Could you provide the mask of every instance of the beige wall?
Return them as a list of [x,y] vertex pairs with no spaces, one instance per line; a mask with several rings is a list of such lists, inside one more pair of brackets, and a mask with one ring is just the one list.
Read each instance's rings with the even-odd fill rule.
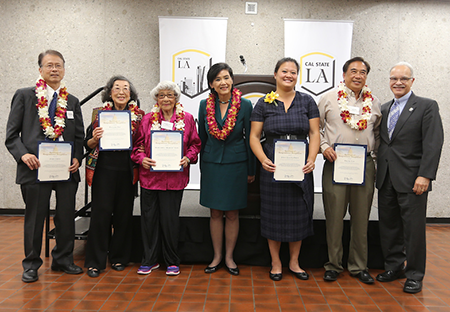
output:
[[[396,61],[407,61],[414,65],[416,80],[412,89],[419,95],[434,98],[440,105],[445,128],[448,133],[449,106],[448,86],[450,79],[450,1],[373,1],[350,0],[346,1],[310,0],[258,0],[258,15],[244,15],[245,1],[237,0],[218,1],[194,0],[177,1],[171,0],[148,1],[92,0],[41,1],[21,0],[16,1],[0,0],[0,28],[2,32],[0,39],[0,81],[4,91],[0,104],[4,112],[0,117],[3,126],[0,130],[3,142],[5,137],[5,127],[11,99],[16,89],[33,85],[38,75],[37,56],[41,51],[50,48],[60,50],[66,58],[66,81],[68,91],[81,99],[97,88],[103,85],[111,75],[120,74],[127,76],[135,85],[140,95],[143,109],[148,111],[152,104],[148,93],[159,81],[159,45],[158,16],[228,17],[228,28],[226,60],[238,74],[244,70],[238,60],[241,53],[246,58],[250,74],[271,74],[278,58],[284,57],[284,40],[302,40],[301,36],[297,38],[284,38],[283,18],[338,20],[354,20],[352,56],[360,55],[367,59],[373,67],[367,82],[382,102],[392,99],[388,84],[388,70]],[[450,217],[449,199],[450,195],[446,188],[450,185],[449,144],[445,143],[438,179],[430,196],[428,217]],[[0,208],[24,208],[19,187],[14,184],[15,162],[2,143],[0,150],[3,156],[0,161]],[[92,107],[98,106],[101,100],[97,97],[83,107],[85,123],[89,120]],[[82,205],[83,187],[78,192],[78,206]]]

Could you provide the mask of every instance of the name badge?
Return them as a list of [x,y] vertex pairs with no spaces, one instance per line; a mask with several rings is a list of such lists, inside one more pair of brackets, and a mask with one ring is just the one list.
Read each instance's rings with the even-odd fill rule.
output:
[[74,115],[73,111],[66,111],[66,115],[68,119],[74,119]]
[[172,130],[173,128],[173,123],[166,121],[162,121],[161,128],[165,130]]
[[359,115],[360,113],[360,108],[355,106],[349,106],[348,109],[349,107],[349,112],[350,114]]

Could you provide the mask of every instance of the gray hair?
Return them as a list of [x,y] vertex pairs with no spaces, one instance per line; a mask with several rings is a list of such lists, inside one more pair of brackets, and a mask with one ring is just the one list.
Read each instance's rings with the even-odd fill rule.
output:
[[157,101],[157,97],[160,91],[165,90],[173,91],[176,97],[176,102],[179,102],[181,94],[180,88],[179,88],[177,84],[171,81],[162,81],[152,90],[150,94],[152,98],[156,101]]
[[410,69],[411,77],[412,78],[414,77],[413,73],[413,69],[412,65],[406,62],[398,62],[398,63],[391,67],[389,71],[389,74],[395,67],[400,66],[405,66],[409,68]]

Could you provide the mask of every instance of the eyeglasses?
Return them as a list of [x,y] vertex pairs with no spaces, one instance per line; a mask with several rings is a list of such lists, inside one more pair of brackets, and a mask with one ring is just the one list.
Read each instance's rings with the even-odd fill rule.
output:
[[159,94],[157,95],[158,99],[164,99],[166,97],[169,99],[174,99],[175,97],[175,95],[173,94]]
[[395,83],[399,80],[403,83],[405,83],[410,80],[414,78],[410,77],[403,77],[399,78],[393,77],[391,77],[389,78],[391,83]]
[[54,64],[48,63],[50,64],[43,65],[42,67],[48,70],[52,70],[54,67],[56,70],[60,70],[64,67],[63,66],[62,64]]

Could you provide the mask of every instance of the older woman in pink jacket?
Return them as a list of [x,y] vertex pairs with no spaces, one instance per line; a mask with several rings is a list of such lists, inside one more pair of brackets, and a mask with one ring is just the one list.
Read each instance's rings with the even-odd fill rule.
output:
[[[151,91],[151,95],[157,102],[152,109],[142,120],[132,154],[131,159],[140,165],[139,172],[141,191],[141,222],[144,251],[142,262],[137,274],[148,274],[153,270],[159,268],[158,259],[161,242],[162,244],[163,256],[167,266],[166,275],[178,275],[180,271],[179,267],[180,261],[177,251],[177,247],[179,231],[179,215],[183,192],[189,181],[189,166],[196,163],[201,146],[201,142],[196,129],[195,122],[192,115],[184,111],[183,106],[179,103],[180,89],[175,83],[168,81],[161,82]],[[173,172],[150,171],[150,167],[158,165],[156,161],[150,158],[151,130],[172,130],[183,131],[183,155],[179,165],[183,167],[183,171]],[[143,145],[145,150],[139,147]]]

